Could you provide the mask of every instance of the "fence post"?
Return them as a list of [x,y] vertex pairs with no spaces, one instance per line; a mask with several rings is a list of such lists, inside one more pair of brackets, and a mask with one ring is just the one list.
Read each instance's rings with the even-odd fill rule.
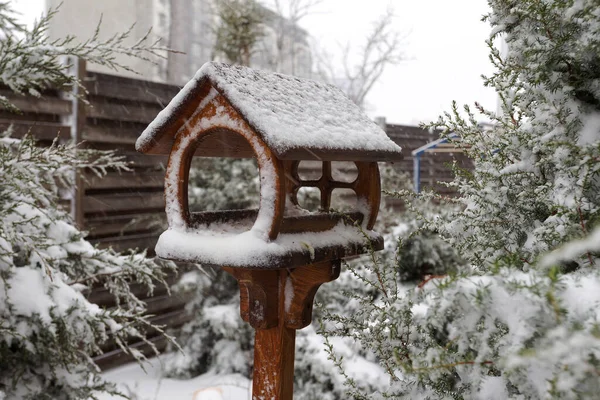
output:
[[413,155],[413,186],[415,194],[420,192],[420,182],[421,178],[420,173],[421,169],[420,160],[421,155],[422,154],[418,153]]
[[[83,88],[75,83],[69,92],[63,93],[64,97],[69,98],[72,102],[72,111],[70,115],[65,117],[63,123],[70,126],[71,132],[71,141],[76,144],[82,143],[82,133],[86,123],[86,116],[85,101],[82,97],[86,94]],[[73,191],[71,197],[71,214],[78,229],[84,229],[84,219],[83,204],[85,192],[84,181],[79,172],[75,172]],[[69,56],[68,61],[71,65],[71,72],[82,84],[86,74],[86,60]]]

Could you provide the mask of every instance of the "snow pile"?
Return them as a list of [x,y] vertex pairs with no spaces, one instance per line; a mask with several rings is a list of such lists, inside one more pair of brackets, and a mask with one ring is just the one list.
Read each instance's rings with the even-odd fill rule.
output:
[[[129,394],[134,400],[241,400],[250,398],[251,382],[245,377],[235,374],[225,374],[217,375],[213,373],[204,374],[191,379],[172,379],[164,376],[164,363],[168,362],[169,356],[162,356],[154,358],[144,365],[143,370],[138,364],[129,364],[103,373],[103,378],[114,384],[122,391]],[[113,400],[122,399],[122,397],[103,394],[98,396],[98,400]]]

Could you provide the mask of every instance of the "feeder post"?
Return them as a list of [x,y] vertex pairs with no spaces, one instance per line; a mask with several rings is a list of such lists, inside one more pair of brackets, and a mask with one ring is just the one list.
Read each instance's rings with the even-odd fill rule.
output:
[[312,264],[291,269],[265,270],[246,270],[228,267],[223,269],[235,277],[240,287],[240,308],[242,318],[255,329],[255,345],[252,400],[292,400],[293,396],[295,346],[296,330],[308,326],[312,320],[312,309],[315,295],[321,284],[334,280],[340,275],[340,260],[335,260]]
[[[290,400],[293,398],[295,343],[296,330],[285,326],[285,318],[279,318],[276,326],[266,329],[256,329],[255,334],[253,384],[252,400],[272,399],[277,400]],[[273,305],[278,307],[278,315],[282,316],[285,311],[285,295],[279,289],[278,304]],[[279,288],[285,288],[287,277],[287,270],[279,271],[278,278]]]

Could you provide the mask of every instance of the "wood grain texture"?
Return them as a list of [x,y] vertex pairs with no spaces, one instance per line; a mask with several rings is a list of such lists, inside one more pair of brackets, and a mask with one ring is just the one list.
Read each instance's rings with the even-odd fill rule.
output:
[[151,122],[161,110],[159,106],[144,104],[117,104],[105,101],[104,99],[90,99],[89,104],[86,108],[86,112],[90,118],[94,118],[127,122],[138,122],[146,124]]
[[[322,161],[322,173],[320,179],[310,180],[303,180],[299,175],[299,161],[283,161],[286,179],[286,192],[293,204],[297,206],[298,202],[297,194],[300,188],[305,187],[314,187],[319,189],[321,197],[321,211],[328,211],[330,210],[333,190],[338,189],[352,189],[357,196],[358,204],[366,205],[367,209],[367,229],[372,229],[377,217],[381,200],[381,187],[379,170],[377,162],[371,162],[355,161],[357,172],[356,178],[351,182],[345,182],[334,179],[332,175],[332,166],[330,161]],[[360,223],[366,216],[361,214]]]
[[[195,225],[212,223],[201,219],[205,214],[200,213],[194,217],[193,222],[189,208],[188,193],[189,171],[192,159],[196,150],[204,146],[204,141],[215,135],[219,136],[228,135],[240,136],[243,140],[252,150],[257,159],[262,187],[271,187],[275,194],[272,204],[265,204],[265,198],[261,192],[261,207],[267,216],[270,220],[266,230],[266,234],[270,240],[275,240],[280,232],[284,214],[285,200],[285,183],[283,163],[277,159],[272,151],[255,132],[253,132],[243,119],[222,95],[217,95],[213,100],[195,114],[183,125],[173,144],[171,154],[178,154],[177,158],[169,157],[166,176],[175,176],[179,179],[174,180],[165,179],[165,190],[166,196],[171,196],[169,201],[179,204],[179,215],[173,215],[172,219],[183,220],[188,228]],[[210,123],[203,129],[195,129],[200,125],[200,121],[208,121],[221,113],[226,114],[229,120],[241,128],[235,130],[227,126],[219,125],[219,122]],[[273,212],[265,211],[272,208]]]
[[[131,192],[136,192],[140,190],[148,191],[149,189],[160,190],[164,187],[164,171],[156,170],[150,170],[142,168],[136,169],[132,169],[126,172],[108,171],[106,175],[100,176],[93,172],[89,171],[85,171],[84,176],[84,184],[89,193],[90,190],[117,190]],[[125,174],[128,179],[123,179]]]
[[[332,229],[341,221],[351,221],[361,223],[363,219],[363,214],[359,212],[352,212],[348,213],[320,213],[303,215],[285,216],[283,218],[280,233],[322,232]],[[210,228],[211,224],[218,223],[243,222],[250,227],[258,214],[258,209],[243,209],[239,210],[229,210],[198,212],[194,212],[190,213],[190,227],[203,229]]]
[[50,142],[56,139],[63,140],[67,140],[71,139],[71,126],[60,123],[56,123],[29,121],[8,120],[0,122],[0,131],[5,131],[10,127],[12,127],[12,133],[11,137],[16,138],[21,138],[28,134],[30,135],[39,141],[46,141]]
[[223,269],[234,277],[238,282],[240,289],[240,313],[243,320],[247,322],[255,329],[269,329],[278,326],[279,304],[281,299],[280,280],[280,270],[249,270],[237,268],[224,267]]
[[253,381],[252,400],[291,400],[293,396],[294,370],[295,338],[296,333],[294,329],[288,328],[282,324],[274,328],[263,330],[257,330],[255,334],[255,339]]
[[311,324],[314,297],[321,284],[334,280],[340,275],[340,260],[332,260],[316,264],[306,265],[295,269],[253,270],[225,267],[223,268],[238,280],[240,287],[240,311],[242,318],[256,330],[255,338],[252,399],[291,400],[293,395],[295,339],[295,331]]
[[367,205],[368,209],[368,218],[366,226],[369,230],[373,228],[377,218],[381,201],[381,188],[380,175],[378,165],[376,162],[356,162],[358,170],[358,175],[356,179],[353,183],[352,189],[355,191],[359,201]]
[[99,214],[104,215],[114,215],[137,212],[142,212],[143,209],[146,212],[164,209],[164,195],[162,191],[158,191],[148,193],[140,192],[122,193],[112,194],[114,193],[86,195],[83,201],[83,212],[89,217],[95,216]]
[[301,329],[309,325],[312,321],[312,314],[314,299],[318,289],[323,283],[333,281],[339,277],[341,264],[341,260],[334,260],[317,264],[313,264],[286,271],[288,272],[284,288],[289,295],[284,302],[284,325],[288,328]]
[[73,109],[72,102],[69,100],[56,97],[40,97],[28,96],[26,97],[7,90],[0,89],[0,95],[5,97],[22,112],[26,113],[45,114],[70,115]]
[[163,107],[178,93],[180,88],[174,85],[141,80],[94,72],[88,72],[84,85],[90,95],[131,102],[156,104]]

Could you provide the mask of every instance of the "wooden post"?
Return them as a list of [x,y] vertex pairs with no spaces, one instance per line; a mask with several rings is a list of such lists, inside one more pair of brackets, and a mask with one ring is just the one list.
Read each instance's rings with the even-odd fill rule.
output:
[[257,330],[255,338],[255,347],[253,381],[252,400],[291,400],[293,396],[294,372],[295,344],[295,330],[283,326],[279,326],[265,330]]
[[[63,97],[67,98],[72,101],[72,113],[63,121],[71,127],[71,141],[76,144],[82,143],[82,135],[86,122],[86,113],[85,104],[82,97],[85,94],[82,88],[75,84],[69,92],[63,93]],[[79,171],[74,171],[74,185],[71,197],[71,213],[75,223],[79,229],[84,229],[84,220],[83,203],[85,191],[84,182]],[[69,57],[68,62],[72,63],[72,73],[79,81],[84,81],[86,73],[86,60],[79,58]]]
[[[255,333],[254,362],[252,400],[291,400],[293,396],[294,372],[295,344],[296,330],[285,325],[285,318],[278,318],[278,325],[268,329],[257,329]],[[279,289],[278,314],[282,316],[285,311],[285,296]],[[287,277],[287,270],[278,271],[279,288],[285,288]]]
[[225,270],[236,278],[240,286],[240,307],[242,319],[251,324],[255,330],[254,366],[252,400],[291,400],[293,396],[295,342],[295,330],[311,324],[313,300],[318,288],[321,284],[336,279],[340,272],[340,260],[333,260],[291,269],[275,270],[253,270],[224,267]]

